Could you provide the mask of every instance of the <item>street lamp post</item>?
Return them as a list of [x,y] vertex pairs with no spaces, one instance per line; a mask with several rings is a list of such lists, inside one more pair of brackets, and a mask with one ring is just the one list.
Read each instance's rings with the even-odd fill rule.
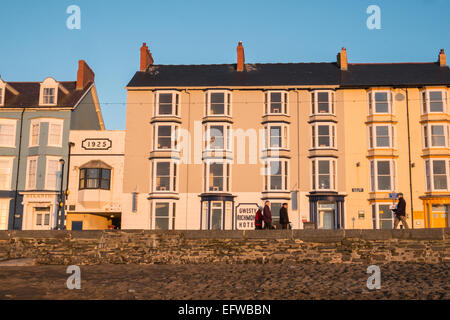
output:
[[65,159],[60,159],[59,161],[61,165],[61,176],[60,191],[58,205],[58,222],[57,229],[62,230],[64,230],[64,224],[65,216],[64,207],[65,201],[65,197],[63,193],[64,172]]

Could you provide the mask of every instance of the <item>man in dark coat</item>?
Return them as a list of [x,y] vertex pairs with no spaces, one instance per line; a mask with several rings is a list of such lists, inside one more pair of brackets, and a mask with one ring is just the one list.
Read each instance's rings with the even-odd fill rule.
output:
[[288,228],[289,220],[287,209],[287,203],[283,203],[282,207],[280,209],[280,222],[282,229],[286,229]]
[[264,229],[273,229],[272,223],[272,219],[270,207],[270,201],[266,201],[265,204],[265,206],[263,211]]
[[393,209],[395,217],[394,222],[394,229],[396,229],[400,221],[401,221],[405,229],[408,229],[408,225],[406,219],[406,213],[405,211],[406,207],[406,203],[401,192],[398,195],[398,201],[397,208]]

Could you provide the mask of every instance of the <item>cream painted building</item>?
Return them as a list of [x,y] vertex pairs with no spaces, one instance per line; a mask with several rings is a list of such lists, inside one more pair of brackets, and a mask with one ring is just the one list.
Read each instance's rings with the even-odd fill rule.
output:
[[127,228],[166,229],[253,229],[253,216],[258,206],[270,200],[273,218],[277,223],[281,203],[288,203],[289,218],[294,229],[303,228],[303,222],[313,222],[317,228],[392,228],[391,196],[402,191],[406,200],[409,225],[415,228],[448,226],[449,186],[449,99],[450,72],[445,60],[445,52],[440,52],[438,63],[348,64],[346,49],[341,49],[334,63],[297,63],[245,64],[243,47],[240,42],[237,49],[237,64],[207,65],[155,65],[146,44],[141,47],[141,67],[128,85],[125,149],[124,192],[133,197]]
[[123,193],[124,147],[125,131],[99,130],[71,130],[70,135],[69,173],[68,188],[69,192],[66,202],[66,226],[68,230],[89,230],[115,228],[121,228],[124,211],[124,203],[132,197]]

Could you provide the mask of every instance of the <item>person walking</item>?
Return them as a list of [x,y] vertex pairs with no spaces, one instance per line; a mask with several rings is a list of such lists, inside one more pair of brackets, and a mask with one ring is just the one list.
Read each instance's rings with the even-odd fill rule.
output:
[[256,213],[255,218],[255,230],[262,230],[263,228],[262,224],[263,222],[263,207],[261,206],[260,205]]
[[403,193],[399,193],[398,196],[398,202],[397,207],[393,209],[395,217],[394,220],[394,229],[396,229],[401,220],[401,222],[405,229],[409,229],[406,219],[405,215],[406,215],[405,211],[406,207],[406,202],[403,197]]
[[284,229],[288,229],[289,221],[288,213],[287,208],[287,203],[283,203],[282,207],[280,209],[280,220],[281,228]]
[[265,204],[263,212],[264,228],[265,229],[273,229],[272,222],[272,217],[270,207],[270,201],[266,201]]

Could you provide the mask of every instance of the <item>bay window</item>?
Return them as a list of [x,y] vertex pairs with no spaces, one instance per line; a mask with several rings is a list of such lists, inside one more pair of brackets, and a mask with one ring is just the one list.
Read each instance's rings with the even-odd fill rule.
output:
[[441,113],[445,112],[446,108],[447,92],[442,90],[424,90],[421,95],[422,101],[422,110],[423,114],[432,113]]
[[230,147],[231,141],[231,125],[207,124],[205,128],[205,150],[230,150],[231,146]]
[[332,91],[325,91],[319,90],[321,91],[314,91],[311,93],[312,109],[312,114],[335,114],[334,105],[334,92]]
[[271,149],[288,149],[288,126],[284,124],[270,124],[264,128],[265,132],[265,142],[266,148]]
[[231,93],[227,91],[208,91],[206,94],[206,105],[205,116],[231,116]]
[[288,183],[288,160],[268,160],[265,164],[265,180],[264,187],[265,191],[287,191],[289,186]]
[[383,124],[381,125],[373,125],[369,126],[369,149],[378,148],[394,148],[395,144],[394,136],[395,130],[394,125]]
[[111,178],[111,169],[105,168],[94,168],[84,167],[80,169],[80,173],[79,190],[90,189],[97,189],[110,190]]
[[425,124],[423,127],[423,142],[424,148],[443,147],[448,147],[448,131],[449,129],[447,124]]
[[178,163],[174,161],[157,160],[153,164],[154,179],[153,182],[154,187],[154,191],[159,192],[177,192],[177,179]]
[[178,125],[168,124],[160,125],[154,125],[154,146],[155,146],[154,150],[166,150],[168,149],[173,150],[177,148],[178,137],[178,133],[179,129]]
[[428,191],[448,191],[449,181],[449,177],[448,170],[449,162],[450,160],[446,159],[430,159],[425,161],[426,183]]
[[154,207],[154,230],[174,230],[175,228],[176,206],[176,202],[155,202]]
[[368,93],[369,111],[369,115],[376,114],[389,114],[393,113],[392,110],[392,92],[388,91],[380,91],[376,90],[378,91],[372,91]]
[[269,91],[265,93],[265,113],[266,115],[275,114],[288,114],[288,97],[287,92],[283,91]]
[[176,92],[167,92],[163,91],[161,92],[157,92],[156,95],[155,111],[154,114],[158,116],[179,116],[179,94]]
[[380,191],[391,191],[395,190],[395,160],[371,160],[370,165],[371,187],[371,192]]
[[231,170],[230,163],[226,162],[208,162],[204,164],[204,180],[205,192],[230,192],[230,175],[231,177],[230,170]]
[[312,148],[336,148],[336,124],[318,122],[312,125]]

